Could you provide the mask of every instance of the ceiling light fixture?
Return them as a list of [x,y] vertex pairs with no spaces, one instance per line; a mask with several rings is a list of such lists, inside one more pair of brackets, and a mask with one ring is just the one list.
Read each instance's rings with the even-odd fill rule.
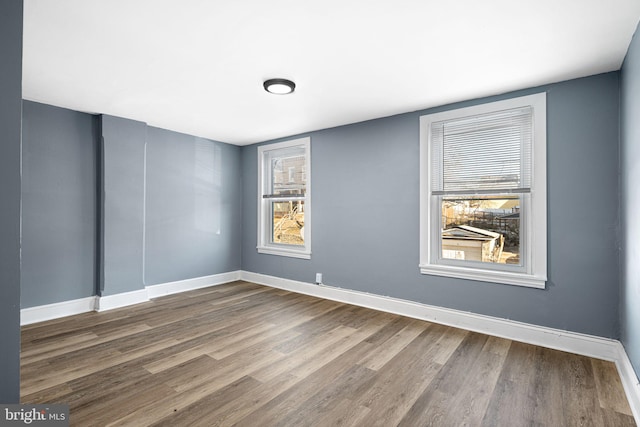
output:
[[279,78],[264,80],[263,86],[266,91],[273,94],[277,94],[281,95],[288,94],[292,93],[295,89],[295,83],[290,80]]

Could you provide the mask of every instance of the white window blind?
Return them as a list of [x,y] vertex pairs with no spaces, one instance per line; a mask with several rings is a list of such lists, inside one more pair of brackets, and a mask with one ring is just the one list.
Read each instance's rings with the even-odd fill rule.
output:
[[436,195],[507,193],[524,193],[530,191],[532,176],[532,151],[533,109],[529,106],[432,123],[430,128],[431,148],[431,192]]

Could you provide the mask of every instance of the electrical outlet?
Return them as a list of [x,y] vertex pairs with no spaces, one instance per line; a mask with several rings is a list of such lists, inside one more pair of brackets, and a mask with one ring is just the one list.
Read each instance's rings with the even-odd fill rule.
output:
[[322,273],[316,273],[316,284],[321,284],[322,282]]

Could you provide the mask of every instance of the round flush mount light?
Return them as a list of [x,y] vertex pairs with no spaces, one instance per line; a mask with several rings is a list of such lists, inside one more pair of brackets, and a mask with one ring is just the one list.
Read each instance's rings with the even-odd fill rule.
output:
[[273,94],[283,95],[292,93],[295,89],[295,83],[290,80],[279,78],[264,80],[263,86],[266,91]]

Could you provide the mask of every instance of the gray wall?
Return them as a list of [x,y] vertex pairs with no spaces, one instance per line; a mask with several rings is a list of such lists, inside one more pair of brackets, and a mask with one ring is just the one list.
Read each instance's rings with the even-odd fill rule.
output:
[[[257,166],[257,145],[243,147],[243,270],[313,283],[316,271],[324,273],[324,282],[329,285],[589,334],[615,338],[619,333],[618,316],[619,276],[616,234],[618,227],[618,161],[619,73],[615,72],[514,93],[305,134],[311,136],[313,205],[312,260],[304,260],[261,254],[256,252]],[[532,93],[547,91],[548,149],[548,239],[549,281],[543,290],[424,275],[419,274],[419,116],[427,113]]]
[[145,269],[145,285],[151,285],[233,271],[241,269],[241,233],[240,222],[241,202],[240,147],[156,128],[148,127],[146,162]]
[[623,248],[621,256],[621,302],[620,306],[621,328],[621,340],[634,367],[637,374],[640,374],[640,220],[640,132],[640,36],[636,30],[623,65],[621,73],[621,99],[621,206]]
[[146,286],[234,271],[241,268],[241,186],[240,147],[151,127],[142,122],[104,115],[94,116],[25,100],[24,120],[23,245],[22,308],[82,298],[98,293],[105,296],[142,289]]
[[101,118],[101,133],[102,137],[101,158],[102,162],[101,173],[102,192],[101,197],[101,222],[100,273],[101,277],[100,295],[110,295],[143,289],[143,268],[144,174],[144,156],[147,128],[146,123],[104,115]]
[[20,366],[19,362],[20,350],[20,219],[21,181],[20,169],[21,133],[21,121],[22,47],[23,0],[4,0],[0,4],[0,199],[0,277],[0,403],[18,403],[20,395]]
[[23,109],[22,255],[21,304],[23,308],[70,300],[95,295],[96,265],[96,173],[96,121],[94,116],[38,103],[24,101]]
[[241,268],[241,235],[240,222],[241,200],[240,149],[234,146],[148,126],[142,122],[102,115],[102,177],[103,195],[101,244],[102,296],[142,289],[146,286],[234,271]]

